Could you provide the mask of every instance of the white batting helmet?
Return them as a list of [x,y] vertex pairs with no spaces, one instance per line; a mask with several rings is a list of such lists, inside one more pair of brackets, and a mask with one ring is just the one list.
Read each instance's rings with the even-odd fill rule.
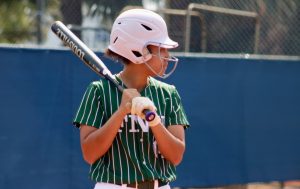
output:
[[178,47],[178,43],[170,39],[168,35],[167,27],[165,22],[161,16],[149,10],[143,9],[132,9],[124,12],[117,17],[113,25],[110,37],[110,44],[108,48],[112,51],[128,59],[132,62],[138,64],[144,63],[149,60],[152,56],[147,49],[147,45],[154,45],[169,49]]

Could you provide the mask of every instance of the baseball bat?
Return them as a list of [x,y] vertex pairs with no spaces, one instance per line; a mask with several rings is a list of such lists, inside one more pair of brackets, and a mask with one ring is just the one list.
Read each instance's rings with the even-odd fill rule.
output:
[[[110,71],[105,65],[101,59],[79,39],[79,38],[60,21],[57,21],[52,24],[51,28],[55,35],[67,46],[71,49],[73,53],[83,61],[87,66],[101,77],[108,80],[110,82],[117,87],[117,89],[122,93],[124,89],[115,78]],[[157,115],[153,112],[147,109],[146,109],[142,111],[145,115],[145,119],[148,121],[152,121],[155,117]]]

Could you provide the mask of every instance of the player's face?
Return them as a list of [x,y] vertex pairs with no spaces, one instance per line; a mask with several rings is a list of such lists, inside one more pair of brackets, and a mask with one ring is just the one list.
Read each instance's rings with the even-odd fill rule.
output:
[[[160,47],[161,46],[148,46],[148,48],[151,54],[152,54],[152,58],[149,61],[145,62],[145,64],[150,73],[149,75],[153,76],[157,76],[164,79],[171,75],[175,70],[178,62],[178,59],[175,57],[170,57],[168,49]],[[173,65],[170,65],[170,63],[173,63]]]
[[156,74],[160,76],[163,76],[168,66],[168,64],[169,54],[168,49],[159,47],[157,46],[152,46],[152,45],[148,47],[152,55],[152,58],[147,62],[151,67],[155,73]]

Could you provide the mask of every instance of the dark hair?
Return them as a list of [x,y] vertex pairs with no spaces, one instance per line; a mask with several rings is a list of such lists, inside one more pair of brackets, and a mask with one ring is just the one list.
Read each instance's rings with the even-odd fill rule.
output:
[[105,51],[104,55],[109,58],[110,58],[115,61],[120,62],[124,64],[129,64],[130,62],[131,61],[126,58],[114,52],[107,48]]

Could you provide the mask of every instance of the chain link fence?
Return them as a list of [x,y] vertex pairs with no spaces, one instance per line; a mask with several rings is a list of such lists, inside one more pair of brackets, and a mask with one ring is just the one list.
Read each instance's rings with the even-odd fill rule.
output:
[[[110,31],[112,24],[117,15],[123,10],[135,7],[143,7],[157,12],[163,16],[167,23],[170,37],[179,42],[180,46],[175,50],[179,52],[188,52],[248,54],[281,55],[287,55],[300,56],[300,31],[299,27],[300,13],[299,9],[300,5],[300,0],[294,0],[277,1],[271,0],[225,0],[221,1],[217,0],[125,0],[121,1],[115,0],[33,0],[29,1],[28,7],[24,7],[24,11],[32,13],[27,15],[31,21],[28,34],[35,34],[28,36],[27,40],[22,40],[23,43],[36,43],[47,46],[61,45],[51,34],[49,29],[51,24],[54,20],[61,20],[66,24],[90,47],[98,50],[102,50],[106,48],[108,44]],[[4,22],[9,22],[9,20],[2,19],[0,23],[0,34],[4,34],[5,26]],[[3,8],[4,2],[12,2],[16,0],[4,0],[0,4],[0,8],[3,13]],[[0,39],[0,41],[17,43],[18,40],[11,41]],[[10,35],[13,35],[13,29],[10,29]]]

